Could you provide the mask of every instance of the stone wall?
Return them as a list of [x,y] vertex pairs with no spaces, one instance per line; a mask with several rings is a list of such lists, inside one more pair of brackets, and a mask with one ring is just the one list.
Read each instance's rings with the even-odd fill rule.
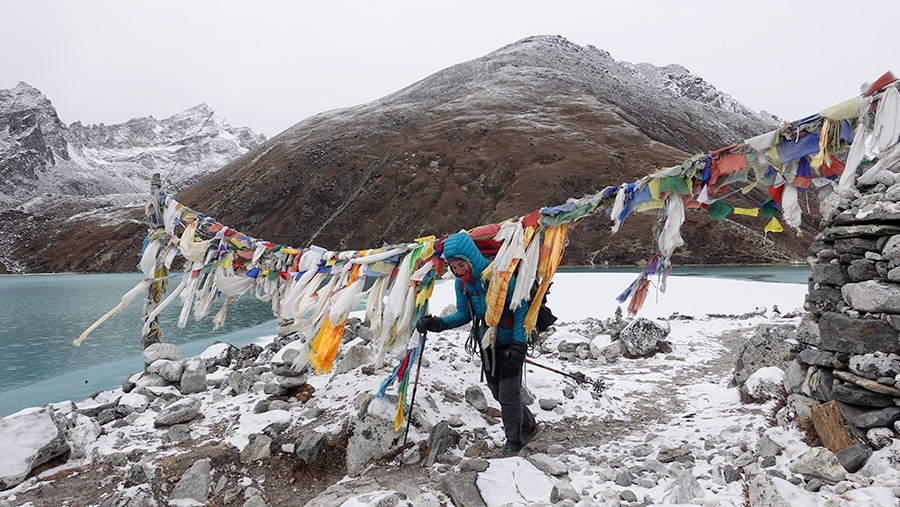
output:
[[[858,183],[851,196],[842,200],[835,189],[820,193],[823,216],[821,231],[810,248],[811,276],[805,306],[804,330],[797,335],[800,351],[787,370],[785,385],[790,393],[789,402],[796,412],[811,417],[826,446],[837,452],[860,442],[878,449],[900,434],[900,287],[900,173],[900,163],[894,163],[878,173],[868,185]],[[863,174],[875,164],[863,164],[858,173]],[[845,433],[843,437],[833,439],[830,432]],[[824,410],[822,405],[829,405],[840,410]],[[895,145],[882,158],[888,160]]]

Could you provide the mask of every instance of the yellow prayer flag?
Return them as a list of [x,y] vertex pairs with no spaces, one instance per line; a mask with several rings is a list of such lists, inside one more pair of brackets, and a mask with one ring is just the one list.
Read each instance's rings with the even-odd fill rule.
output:
[[779,221],[778,221],[776,217],[772,217],[769,223],[765,226],[764,231],[767,232],[783,232],[783,228]]
[[734,208],[732,213],[736,215],[743,215],[755,217],[759,216],[759,208]]
[[651,194],[654,199],[659,199],[660,189],[660,180],[655,178],[648,180],[647,185]]

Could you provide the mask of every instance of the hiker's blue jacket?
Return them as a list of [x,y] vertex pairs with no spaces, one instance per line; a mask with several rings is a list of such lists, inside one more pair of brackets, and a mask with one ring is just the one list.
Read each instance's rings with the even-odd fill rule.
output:
[[[471,300],[475,315],[482,325],[478,333],[479,339],[488,330],[484,323],[484,318],[486,311],[486,298],[488,283],[482,279],[482,272],[489,266],[489,261],[481,253],[469,235],[463,231],[447,237],[443,243],[443,258],[448,262],[453,258],[462,259],[471,266],[472,283],[458,279],[455,283],[457,312],[442,318],[448,329],[458,327],[474,320],[467,299]],[[514,312],[509,309],[515,281],[514,275],[509,285],[501,324],[497,328],[496,345],[505,345],[515,342],[528,345],[524,328],[525,317],[529,306],[524,300]]]

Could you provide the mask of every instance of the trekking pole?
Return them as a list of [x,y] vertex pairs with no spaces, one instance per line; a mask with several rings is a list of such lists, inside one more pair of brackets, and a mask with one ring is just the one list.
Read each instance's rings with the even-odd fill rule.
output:
[[414,382],[414,386],[409,406],[409,413],[407,417],[407,426],[405,431],[403,444],[401,449],[405,449],[407,439],[412,417],[412,411],[414,404],[422,362],[422,357],[424,353],[425,340],[427,332],[423,332],[420,337],[418,362]]
[[592,384],[594,393],[601,394],[605,388],[605,383],[602,379],[592,380],[582,373],[578,372],[578,375],[570,374],[542,364],[536,363],[530,359],[526,358],[524,362],[553,372],[570,378],[579,382]]

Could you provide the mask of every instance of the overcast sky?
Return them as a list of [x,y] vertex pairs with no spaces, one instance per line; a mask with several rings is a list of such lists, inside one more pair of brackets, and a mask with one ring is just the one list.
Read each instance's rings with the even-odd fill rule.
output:
[[900,0],[739,1],[641,0],[529,1],[334,1],[140,1],[0,0],[0,90],[24,81],[39,89],[53,102],[63,123],[113,124],[148,115],[161,119],[203,102],[235,126],[248,126],[271,137],[314,113],[372,101],[455,64],[474,59],[530,35],[560,35],[579,45],[593,45],[609,52],[615,60],[663,65],[678,63],[754,110],[765,110],[792,121],[856,95],[862,83],[872,81],[889,69],[900,76]]

